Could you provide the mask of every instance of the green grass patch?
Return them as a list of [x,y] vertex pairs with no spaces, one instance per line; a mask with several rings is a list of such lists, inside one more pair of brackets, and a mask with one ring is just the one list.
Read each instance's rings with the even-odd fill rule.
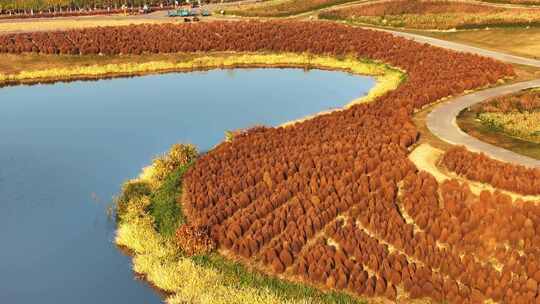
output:
[[157,231],[161,234],[166,236],[170,236],[174,234],[179,225],[185,222],[185,218],[181,209],[181,205],[177,203],[176,199],[181,193],[181,184],[183,175],[194,162],[190,162],[172,171],[165,179],[162,185],[151,195],[150,200],[149,212],[154,218]]

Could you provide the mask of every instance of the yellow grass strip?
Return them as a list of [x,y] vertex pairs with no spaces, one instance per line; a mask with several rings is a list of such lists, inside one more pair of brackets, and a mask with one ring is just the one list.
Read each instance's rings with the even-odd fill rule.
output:
[[347,71],[354,74],[371,75],[376,77],[380,80],[384,80],[384,86],[379,86],[376,91],[370,93],[369,98],[380,95],[390,89],[397,87],[396,82],[403,77],[402,73],[384,64],[368,61],[362,61],[349,57],[342,59],[326,56],[315,56],[308,54],[298,54],[292,53],[270,54],[249,53],[241,54],[219,54],[203,55],[183,61],[177,62],[162,60],[137,63],[118,63],[43,69],[24,71],[12,74],[0,74],[0,83],[48,80],[94,77],[117,75],[132,75],[173,71],[220,68],[230,68],[240,66],[260,65],[267,66],[290,66],[317,67]]

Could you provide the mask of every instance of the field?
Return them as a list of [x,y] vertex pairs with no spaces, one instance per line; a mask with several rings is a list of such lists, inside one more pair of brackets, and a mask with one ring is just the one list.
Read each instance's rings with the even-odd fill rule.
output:
[[[318,56],[333,56],[344,62],[350,57],[370,62],[383,62],[408,74],[401,86],[371,101],[280,128],[261,127],[240,133],[202,156],[179,157],[183,160],[169,164],[174,157],[165,158],[157,172],[147,169],[140,179],[146,185],[127,186],[119,202],[120,225],[116,242],[134,251],[134,269],[158,287],[173,293],[168,302],[219,300],[224,303],[243,301],[270,303],[274,302],[337,299],[383,301],[426,299],[459,303],[463,301],[533,299],[537,294],[536,268],[526,268],[536,260],[535,239],[530,232],[537,221],[519,205],[514,207],[505,195],[484,193],[480,197],[472,194],[466,184],[450,181],[440,184],[430,175],[418,171],[408,159],[408,148],[416,142],[419,134],[411,119],[412,112],[443,97],[490,84],[515,75],[511,67],[486,58],[452,52],[412,42],[383,33],[324,22],[221,22],[187,25],[147,25],[54,33],[16,34],[2,37],[3,47],[0,51],[8,53],[87,54],[123,55],[187,52],[237,52],[306,53]],[[215,257],[215,251],[261,273],[262,279],[250,278],[247,282],[222,280],[231,266]],[[496,235],[491,234],[494,221],[473,216],[480,213],[476,208],[483,208],[505,223],[506,230]],[[500,265],[507,265],[518,251],[530,252],[530,257],[499,273]],[[527,224],[528,230],[520,231],[519,222],[505,222],[508,208]],[[514,277],[524,278],[525,293]],[[202,43],[190,43],[195,36],[204,38]],[[312,287],[336,293],[321,294]],[[178,273],[189,274],[189,280],[178,277]],[[478,203],[464,204],[459,197]],[[491,207],[490,201],[500,201],[496,208]],[[178,228],[175,241],[171,240],[173,231]],[[287,281],[271,281],[273,276]],[[384,52],[392,46],[395,52]],[[151,37],[170,37],[165,40]]]
[[259,3],[238,6],[235,9],[234,7],[225,10],[225,14],[248,17],[284,17],[296,15],[324,8],[345,3],[357,1],[359,0],[272,0]]
[[[540,170],[507,164],[457,146],[423,161],[419,155],[420,131],[413,116],[441,99],[517,79],[513,66],[477,55],[455,52],[397,37],[388,33],[324,21],[272,20],[242,20],[181,24],[164,23],[19,33],[0,34],[0,84],[4,85],[236,67],[283,66],[333,69],[377,77],[378,84],[368,95],[338,110],[321,113],[275,127],[260,126],[228,134],[225,140],[201,155],[193,145],[175,144],[167,154],[157,157],[138,177],[125,183],[116,202],[117,244],[133,256],[133,271],[166,294],[166,303],[492,303],[531,303],[540,301],[540,201],[534,201],[540,194]],[[373,24],[422,28],[484,27],[493,22],[501,26],[536,18],[536,10],[516,15],[502,8],[450,2],[389,1],[322,12],[321,17]],[[282,0],[251,4],[229,14],[249,16],[290,16],[349,1],[301,1]],[[532,123],[540,101],[536,95],[518,95],[491,101],[481,107],[489,115],[528,115]],[[538,125],[520,123],[514,130],[533,131]]]
[[169,293],[166,303],[182,303],[194,301],[198,303],[302,303],[308,301],[315,303],[362,303],[342,293],[324,293],[305,285],[290,283],[248,270],[240,264],[227,260],[215,253],[198,250],[196,256],[188,256],[185,239],[180,246],[170,234],[185,220],[176,202],[183,175],[197,156],[197,152],[192,146],[174,145],[166,155],[156,158],[151,166],[144,169],[141,176],[126,183],[117,204],[119,227],[116,239],[117,244],[130,250],[134,258],[134,270],[144,276],[150,281]]
[[492,27],[518,27],[537,26],[540,21],[540,15],[538,9],[505,8],[474,3],[447,1],[412,1],[396,0],[364,4],[326,11],[319,14],[319,18],[335,20],[345,20],[351,22],[404,28],[445,30],[452,29],[468,29]]
[[528,29],[524,28],[503,28],[484,30],[471,30],[452,32],[422,32],[422,34],[436,38],[467,44],[496,51],[532,58],[540,58],[540,28],[532,27]]
[[[322,23],[275,22],[271,23],[218,23],[211,29],[226,37],[238,32],[230,27],[243,27],[244,39],[207,40],[209,50],[251,50],[307,52],[338,55],[352,52],[351,45],[359,56],[388,63],[408,72],[407,81],[394,91],[371,104],[354,106],[347,110],[321,116],[283,129],[261,128],[239,135],[199,158],[183,177],[182,211],[190,226],[197,231],[208,231],[208,236],[223,253],[245,261],[248,257],[263,271],[333,290],[343,290],[358,296],[375,297],[447,298],[457,302],[464,297],[471,297],[470,291],[452,290],[452,281],[446,282],[411,269],[429,269],[420,267],[437,267],[434,262],[407,245],[411,243],[386,230],[373,221],[374,217],[389,217],[391,223],[400,224],[399,216],[386,207],[398,193],[397,182],[414,172],[414,166],[407,164],[405,148],[415,142],[417,134],[409,116],[411,110],[444,96],[488,83],[512,74],[511,68],[483,58],[457,54],[413,43],[381,33]],[[414,61],[401,57],[400,52],[418,56],[438,67],[438,74],[431,74],[424,68],[414,67]],[[308,41],[298,44],[290,43],[317,34],[334,38],[330,46]],[[365,252],[350,251],[351,245],[342,239],[343,235],[355,235],[354,242],[368,245]],[[362,151],[353,166],[347,166],[351,144],[363,146]],[[391,54],[377,51],[398,42],[402,51]],[[311,158],[300,157],[298,148],[312,146]],[[407,96],[414,91],[410,99],[402,99],[399,108],[389,107],[397,96]],[[263,169],[261,174],[246,170],[256,164]],[[269,167],[276,154],[287,158]],[[286,214],[296,214],[297,220],[293,222],[286,221]],[[355,208],[350,204],[355,201],[365,205],[368,209]],[[120,42],[125,35],[122,29],[115,29]],[[467,82],[454,83],[446,79],[466,78]],[[275,40],[277,32],[292,41]],[[385,260],[392,263],[392,272],[383,266]],[[343,227],[339,221],[357,218],[357,223],[350,220]],[[261,213],[250,214],[256,204]],[[375,128],[380,123],[391,127],[387,129]],[[143,51],[151,51],[152,45],[143,45]],[[360,184],[350,183],[353,176],[359,179]],[[93,39],[93,47],[100,47],[100,41]],[[174,30],[160,26],[150,30]],[[313,260],[325,261],[314,268]],[[396,161],[403,164],[388,171]],[[283,232],[274,236],[271,227]],[[398,250],[391,253],[387,251],[389,246]],[[279,143],[281,149],[267,146]],[[301,229],[291,223],[304,223]],[[250,201],[259,190],[257,201]],[[225,41],[235,41],[235,45],[226,45]],[[373,45],[367,41],[377,41],[381,46]],[[245,181],[230,177],[234,176],[245,177]],[[443,282],[448,292],[442,295]],[[420,245],[430,246],[419,238]],[[225,178],[228,182],[218,182],[218,178]],[[319,144],[332,140],[332,145]],[[422,90],[414,89],[422,82]],[[319,208],[327,210],[316,215]],[[240,149],[232,155],[230,149]],[[334,164],[332,170],[324,164]],[[204,188],[197,184],[204,180]],[[365,192],[365,199],[357,195]],[[485,79],[480,75],[493,75]],[[329,124],[333,128],[320,128]],[[322,189],[335,189],[327,193]],[[381,159],[371,157],[381,154]],[[440,60],[446,56],[452,60]],[[467,69],[474,64],[475,70]],[[309,134],[316,131],[317,137]],[[251,39],[256,32],[257,39]],[[423,262],[417,266],[417,259]],[[287,153],[274,153],[281,150]]]

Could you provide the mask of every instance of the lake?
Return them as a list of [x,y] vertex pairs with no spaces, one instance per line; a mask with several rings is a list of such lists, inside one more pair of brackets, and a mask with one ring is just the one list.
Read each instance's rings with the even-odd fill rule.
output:
[[2,243],[0,254],[0,303],[115,303],[161,303],[161,297],[144,282],[135,279],[131,267],[131,259],[120,252],[114,244],[115,222],[107,214],[106,210],[123,182],[138,175],[142,167],[148,165],[153,157],[166,151],[174,142],[193,143],[203,152],[223,140],[225,131],[262,124],[273,126],[332,108],[341,107],[350,101],[367,93],[375,84],[374,78],[355,76],[340,72],[294,69],[236,69],[183,73],[177,73],[85,82],[81,81],[46,85],[6,87],[0,89],[0,237]]

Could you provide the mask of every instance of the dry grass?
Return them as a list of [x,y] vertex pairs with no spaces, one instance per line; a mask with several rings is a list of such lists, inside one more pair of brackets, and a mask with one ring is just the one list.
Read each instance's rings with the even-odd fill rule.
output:
[[195,56],[186,54],[157,54],[134,56],[136,55],[108,56],[94,56],[92,55],[84,56],[54,55],[36,54],[29,53],[20,55],[10,54],[0,54],[0,74],[8,75],[20,73],[24,71],[30,71],[69,68],[75,66],[79,67],[96,65],[115,64],[138,63],[144,63],[154,61],[165,61],[176,62],[188,60]]
[[309,12],[337,5],[358,1],[359,0],[273,0],[269,1],[265,1],[257,3],[244,4],[229,8],[225,10],[227,14],[248,17],[283,17],[292,16]]
[[216,68],[228,68],[242,66],[279,66],[287,67],[294,66],[343,70],[354,74],[371,75],[377,78],[378,84],[367,96],[353,102],[357,103],[371,100],[390,90],[395,89],[404,78],[403,73],[384,64],[370,61],[364,61],[349,57],[340,59],[326,56],[315,56],[308,54],[294,54],[290,53],[276,54],[262,54],[248,53],[244,54],[226,53],[214,53],[204,55],[196,54],[154,55],[138,56],[114,56],[110,57],[98,56],[48,56],[29,54],[20,56],[16,55],[0,55],[7,60],[0,62],[0,84],[19,83],[76,79],[97,78],[107,76],[138,75],[138,74]]
[[523,112],[499,113],[481,113],[478,117],[484,124],[496,128],[509,135],[525,140],[540,143],[540,112],[533,112],[525,111]]
[[423,32],[420,34],[442,39],[471,45],[483,48],[521,56],[540,59],[540,28],[505,28],[503,29],[475,30],[451,32]]
[[60,18],[35,19],[29,20],[8,20],[0,22],[0,34],[7,33],[42,31],[61,30],[92,27],[105,26],[118,26],[134,24],[150,24],[171,22],[171,19],[154,19],[137,17],[111,16],[100,16],[96,17]]

